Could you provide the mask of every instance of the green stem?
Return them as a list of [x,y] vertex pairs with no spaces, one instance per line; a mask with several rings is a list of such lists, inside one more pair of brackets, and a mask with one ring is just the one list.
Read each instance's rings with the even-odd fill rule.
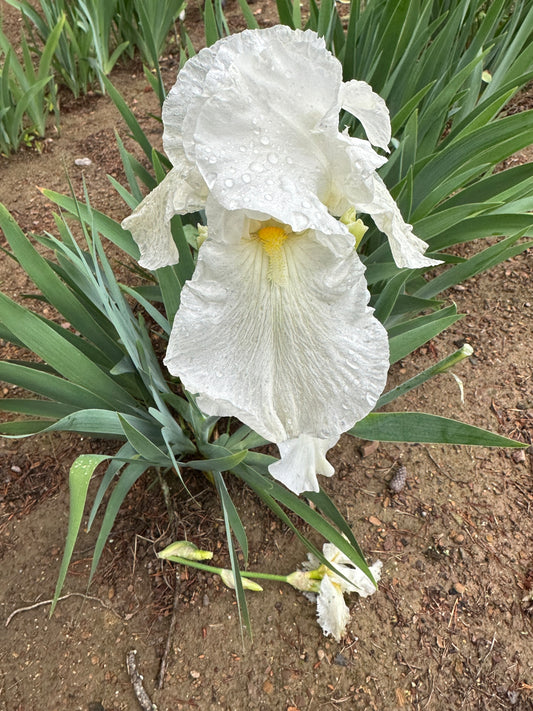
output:
[[379,409],[393,400],[405,394],[438,374],[445,372],[464,359],[472,355],[473,349],[469,344],[465,344],[458,350],[444,359],[415,376],[407,380],[381,396],[376,404],[375,409]]
[[[218,567],[207,565],[206,564],[176,556],[169,556],[166,560],[196,568],[208,572],[214,573],[220,575],[223,569]],[[289,576],[265,573],[245,571],[240,571],[241,577],[266,579],[287,582],[287,577]]]

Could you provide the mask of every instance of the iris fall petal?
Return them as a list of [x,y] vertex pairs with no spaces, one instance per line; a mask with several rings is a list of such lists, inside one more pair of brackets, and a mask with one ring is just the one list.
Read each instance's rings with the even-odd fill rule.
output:
[[[242,237],[238,243],[226,243],[223,235],[211,234],[201,248],[195,275],[184,287],[164,363],[172,373],[179,376],[187,390],[198,395],[197,403],[207,415],[235,416],[264,437],[280,445],[281,463],[273,465],[270,472],[284,481],[293,491],[318,490],[316,472],[329,475],[333,472],[323,455],[347,429],[371,411],[385,384],[388,367],[388,344],[386,332],[369,307],[364,270],[353,248],[353,237],[348,233],[331,236],[310,230],[300,234],[289,232],[278,244],[261,242],[259,223],[239,211],[228,216],[230,226],[240,225]],[[267,227],[285,233],[269,221]]]

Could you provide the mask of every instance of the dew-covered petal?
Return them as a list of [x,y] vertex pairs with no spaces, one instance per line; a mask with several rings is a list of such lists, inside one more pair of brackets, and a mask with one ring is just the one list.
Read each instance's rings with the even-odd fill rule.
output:
[[[177,165],[181,162],[184,151],[183,134],[186,129],[184,125],[194,119],[204,99],[203,95],[206,76],[212,66],[218,51],[222,43],[231,39],[229,37],[221,40],[212,47],[204,48],[193,57],[187,61],[179,72],[176,82],[167,95],[162,108],[162,116],[164,128],[163,139],[163,145],[166,153],[173,165]],[[194,161],[194,150],[191,157]]]
[[317,597],[317,618],[325,636],[332,635],[339,643],[345,632],[348,623],[350,619],[350,614],[339,586],[335,584],[327,574],[321,581],[320,590]]
[[[208,415],[235,416],[267,439],[280,444],[304,435],[321,440],[335,440],[372,409],[384,386],[388,367],[388,342],[386,333],[369,308],[364,270],[353,248],[344,249],[346,256],[338,257],[339,244],[350,245],[349,235],[341,234],[331,238],[311,232],[290,236],[282,246],[286,283],[277,283],[269,277],[272,267],[268,256],[258,239],[246,237],[230,247],[215,235],[203,244],[193,279],[184,286],[165,361],[171,373],[180,377],[187,390],[198,395],[198,405]],[[317,457],[321,470],[326,470],[323,458]],[[287,445],[287,454],[294,450],[294,445]]]
[[384,99],[372,90],[371,86],[363,81],[352,80],[342,85],[340,91],[340,104],[360,121],[371,144],[389,151],[388,146],[391,139],[391,128],[389,112]]
[[338,438],[325,439],[319,439],[306,434],[303,434],[296,438],[279,443],[280,460],[269,466],[269,471],[273,477],[284,484],[292,491],[297,494],[307,491],[319,491],[319,484],[317,478],[317,474],[329,477],[334,474],[334,468],[326,459],[326,452],[336,444]]
[[188,155],[193,155],[205,180],[217,200],[228,209],[250,209],[266,212],[282,222],[290,222],[295,230],[301,231],[311,226],[330,232],[335,231],[335,225],[324,206],[324,197],[329,191],[331,165],[319,144],[326,129],[333,135],[338,134],[338,90],[341,79],[341,64],[325,49],[324,42],[313,33],[294,32],[285,27],[276,27],[274,31],[245,31],[220,47],[212,67],[205,78],[204,95],[197,103],[193,130],[184,131],[184,144]]
[[200,177],[194,174],[194,169],[181,166],[171,170],[160,184],[145,197],[130,216],[126,217],[121,224],[123,228],[129,230],[139,247],[141,255],[138,263],[144,268],[153,270],[179,262],[179,254],[172,237],[170,221],[174,215],[191,212],[204,208],[207,192]]
[[441,260],[434,260],[423,255],[429,245],[412,233],[412,225],[405,223],[398,207],[381,178],[376,174],[374,178],[374,195],[371,203],[359,202],[354,202],[354,206],[358,212],[370,214],[377,227],[387,235],[393,258],[398,267],[416,268],[432,266],[442,263]]
[[336,134],[324,134],[320,140],[320,147],[324,155],[327,155],[331,168],[330,174],[329,193],[324,200],[326,207],[332,215],[339,216],[356,204],[372,202],[374,195],[374,185],[375,171],[385,163],[387,159],[377,154],[368,141],[351,137],[345,132]]

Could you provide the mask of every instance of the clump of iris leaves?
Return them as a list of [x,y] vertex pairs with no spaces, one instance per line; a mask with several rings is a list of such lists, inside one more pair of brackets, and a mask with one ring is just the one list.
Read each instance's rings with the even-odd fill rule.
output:
[[[104,510],[92,562],[92,578],[122,502],[141,475],[181,479],[184,468],[208,474],[220,498],[241,617],[249,627],[245,598],[238,570],[238,549],[248,561],[248,537],[225,484],[231,475],[246,484],[322,563],[328,564],[311,539],[295,523],[296,517],[337,546],[366,573],[369,569],[349,526],[325,491],[299,498],[269,476],[267,468],[273,458],[253,450],[266,442],[247,427],[203,416],[192,397],[162,367],[156,352],[163,353],[179,303],[181,288],[195,269],[197,214],[174,219],[172,229],[181,258],[178,265],[143,274],[138,286],[118,282],[105,253],[106,240],[115,244],[132,266],[132,283],[139,274],[137,246],[117,222],[93,208],[88,200],[44,190],[44,194],[59,207],[55,234],[26,236],[3,206],[0,210],[0,224],[11,249],[6,253],[23,268],[36,285],[39,298],[52,305],[72,327],[67,329],[0,294],[0,338],[34,352],[34,359],[0,361],[0,379],[30,392],[27,398],[1,400],[1,410],[25,416],[0,425],[1,435],[17,438],[43,432],[68,431],[123,441],[115,455],[81,454],[70,470],[70,521],[56,592],[59,597],[80,527],[92,474],[103,461],[106,467],[90,509],[89,528],[101,506]],[[386,101],[391,113],[394,149],[381,174],[415,233],[429,243],[428,253],[446,263],[432,272],[396,268],[384,237],[371,226],[359,250],[376,314],[388,330],[392,365],[462,318],[454,304],[439,296],[447,289],[532,247],[533,163],[497,172],[495,166],[530,143],[533,127],[533,110],[506,115],[505,106],[533,78],[533,8],[528,1],[424,0],[374,0],[344,6],[341,19],[333,0],[311,1],[309,17],[302,23],[299,0],[278,0],[280,23],[316,30],[343,64],[344,80],[365,79]],[[455,363],[462,355],[452,353],[439,363],[382,396],[373,412],[349,432],[366,440],[463,444],[502,447],[525,445],[455,420],[418,412],[382,412],[382,406]],[[108,178],[130,210],[162,180],[170,165],[166,157],[153,148],[134,116],[108,78],[101,79],[146,158],[141,164],[117,139],[128,185]],[[206,44],[212,44],[227,30],[219,11],[208,2],[205,14]],[[477,250],[468,258],[458,257],[458,245],[476,240]],[[245,1],[239,0],[249,27],[258,26]],[[71,230],[72,217],[82,226],[83,240],[76,240]],[[32,243],[49,248],[49,256],[41,256]],[[350,117],[340,117],[351,129]]]
[[[140,0],[39,0],[40,12],[37,8],[37,3],[26,0],[5,0],[20,11],[24,25],[19,49],[15,48],[2,30],[2,18],[0,14],[0,153],[7,154],[18,150],[22,143],[39,148],[49,123],[49,114],[54,112],[56,129],[60,130],[60,91],[65,88],[76,98],[94,88],[98,81],[101,91],[105,89],[101,76],[110,74],[117,61],[126,56],[132,57],[136,50],[145,65],[145,74],[161,98],[164,92],[158,61],[183,6],[183,0],[158,0],[150,3]],[[180,23],[179,30],[182,45],[190,46],[188,35]]]

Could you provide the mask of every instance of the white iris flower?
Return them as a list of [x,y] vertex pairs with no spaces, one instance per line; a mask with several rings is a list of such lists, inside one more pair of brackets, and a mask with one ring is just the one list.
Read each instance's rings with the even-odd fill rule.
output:
[[[308,561],[303,564],[304,569],[322,574],[317,594],[317,615],[318,621],[326,636],[332,635],[339,643],[343,635],[350,618],[349,610],[344,599],[344,593],[356,592],[361,597],[366,597],[376,592],[376,588],[369,578],[358,568],[354,567],[350,560],[334,545],[326,542],[323,546],[323,555],[344,577],[339,576],[326,566],[321,564],[315,556],[308,554]],[[378,561],[369,567],[375,580],[379,582],[382,565],[382,561]]]
[[[373,150],[372,144],[386,150],[392,133],[386,103],[363,81],[342,82],[342,64],[326,49],[324,40],[311,31],[294,31],[284,25],[262,30],[249,30],[224,38],[186,62],[165,102],[163,109],[164,148],[174,167],[163,182],[124,223],[141,246],[141,265],[151,269],[179,259],[170,234],[170,216],[202,208],[209,192],[226,210],[247,209],[270,216],[300,232],[312,227],[332,236],[338,232],[337,218],[351,208],[371,216],[379,229],[387,235],[397,266],[415,268],[440,263],[424,256],[427,244],[414,235],[375,169],[387,161]],[[361,122],[369,141],[358,139],[337,131],[341,107],[353,114]]]
[[[396,264],[413,268],[436,263],[423,255],[426,244],[414,236],[375,170],[386,160],[376,153],[370,143],[385,149],[390,139],[390,120],[383,100],[364,82],[342,83],[341,65],[315,33],[280,27],[249,31],[222,39],[187,62],[163,106],[164,148],[174,167],[159,186],[123,222],[141,248],[140,265],[153,270],[179,261],[170,230],[170,217],[205,208],[209,238],[201,245],[196,271],[183,290],[164,363],[198,399],[199,406],[208,415],[235,416],[279,447],[281,460],[270,467],[271,474],[296,493],[318,490],[317,474],[330,476],[334,471],[324,455],[348,429],[372,410],[385,384],[388,367],[388,342],[385,330],[372,314],[362,265],[354,248],[365,227],[355,222],[354,211],[368,213],[388,237]],[[356,139],[338,131],[339,111],[344,107],[360,120],[370,141]]]

